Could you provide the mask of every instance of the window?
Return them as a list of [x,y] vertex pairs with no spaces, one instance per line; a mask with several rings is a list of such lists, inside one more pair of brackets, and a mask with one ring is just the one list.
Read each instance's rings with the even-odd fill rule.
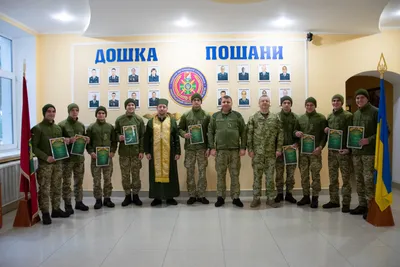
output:
[[12,60],[12,40],[9,39],[2,36],[0,36],[0,151],[6,150],[13,149],[17,148],[17,145],[15,131],[15,120],[16,118],[14,110],[15,104],[14,79],[13,67]]

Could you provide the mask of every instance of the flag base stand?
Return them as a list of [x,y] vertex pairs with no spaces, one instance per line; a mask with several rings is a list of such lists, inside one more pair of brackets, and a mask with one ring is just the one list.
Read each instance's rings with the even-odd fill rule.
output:
[[391,208],[390,206],[383,211],[381,211],[374,198],[370,201],[370,205],[367,218],[367,222],[377,227],[384,227],[395,226],[394,221],[392,213]]
[[22,199],[19,202],[19,204],[18,209],[15,217],[13,227],[30,227],[37,223],[38,222],[40,222],[40,217],[38,216],[34,217],[34,219],[31,219],[30,202],[30,200]]

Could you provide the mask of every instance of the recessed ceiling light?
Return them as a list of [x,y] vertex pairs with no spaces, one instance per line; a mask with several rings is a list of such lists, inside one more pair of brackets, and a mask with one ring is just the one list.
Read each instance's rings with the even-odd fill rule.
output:
[[185,18],[183,18],[179,20],[174,23],[176,26],[183,27],[189,27],[194,25],[194,23]]
[[396,17],[397,16],[400,16],[400,10],[399,10],[395,12]]
[[281,17],[272,22],[272,26],[273,25],[276,27],[285,27],[289,26],[293,24],[293,21],[284,17]]
[[60,13],[59,13],[52,15],[52,18],[56,20],[58,20],[64,22],[69,22],[74,20],[74,17],[66,12],[62,12]]

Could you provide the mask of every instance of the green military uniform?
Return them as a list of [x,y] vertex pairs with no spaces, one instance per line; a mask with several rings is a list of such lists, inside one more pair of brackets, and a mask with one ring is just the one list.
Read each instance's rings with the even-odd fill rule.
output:
[[[364,127],[364,138],[368,138],[370,144],[362,146],[362,149],[352,149],[354,171],[357,184],[357,190],[359,201],[359,206],[362,207],[367,208],[367,201],[370,201],[374,196],[375,192],[375,188],[373,176],[374,170],[375,149],[376,141],[376,134],[378,119],[378,109],[369,103],[366,104],[366,105],[355,112],[353,118],[353,126],[360,126]],[[364,89],[356,91],[356,96],[361,94],[369,98],[368,92]]]
[[[72,143],[68,145],[68,149],[70,156],[68,159],[63,160],[63,175],[62,192],[62,196],[66,205],[71,205],[71,183],[72,173],[74,176],[74,194],[76,202],[82,202],[83,194],[83,187],[82,189],[85,168],[84,163],[84,156],[72,155],[71,154]],[[70,116],[66,119],[59,123],[59,125],[61,128],[63,137],[70,138],[74,137],[76,135],[86,135],[85,125],[77,120],[75,120]],[[74,108],[78,108],[77,104],[70,104],[68,107],[68,113]]]
[[268,199],[272,199],[275,189],[274,178],[274,174],[276,158],[276,152],[282,152],[282,147],[284,138],[283,133],[282,124],[277,114],[269,113],[264,114],[259,111],[250,117],[247,126],[247,147],[249,153],[253,152],[254,156],[252,160],[253,173],[254,177],[253,190],[253,195],[254,199],[259,199],[261,195],[261,186],[263,173],[265,173],[266,179],[266,195]]
[[[207,187],[206,170],[208,163],[208,159],[206,155],[206,152],[208,148],[208,141],[207,134],[208,128],[210,121],[210,115],[200,108],[198,109],[191,108],[193,109],[187,112],[180,118],[179,127],[179,133],[182,138],[184,138],[184,135],[189,132],[189,127],[193,125],[201,125],[203,137],[204,142],[197,144],[191,144],[190,139],[185,139],[185,156],[184,165],[187,170],[187,189],[190,197],[199,198],[203,198]],[[196,191],[195,174],[195,166],[197,160],[199,175],[198,182]]]
[[[328,160],[330,183],[329,188],[330,198],[330,202],[334,204],[339,204],[340,201],[339,196],[339,179],[338,181],[339,174],[338,172],[340,167],[343,182],[342,189],[342,202],[343,206],[349,206],[351,201],[351,185],[350,181],[351,175],[351,158],[350,154],[340,154],[339,151],[329,150],[328,155]],[[347,138],[348,126],[352,126],[353,117],[352,113],[348,112],[342,108],[328,115],[328,126],[330,129],[339,130],[343,131],[342,145],[342,149],[347,149]],[[340,95],[336,95],[331,99],[339,99],[343,104],[344,98]]]
[[[300,153],[299,160],[299,167],[301,174],[301,184],[302,182],[303,195],[309,197],[310,195],[310,170],[312,175],[312,196],[317,198],[321,190],[320,171],[322,168],[322,155],[304,154]],[[319,146],[323,149],[326,144],[326,135],[324,130],[327,126],[327,122],[325,116],[315,111],[304,114],[300,116],[297,123],[295,127],[295,132],[300,131],[304,134],[311,135],[315,135],[315,149]],[[316,105],[316,100],[311,97],[306,100],[306,103],[311,102]],[[298,204],[301,205],[300,201]],[[300,149],[301,152],[301,146]]]
[[[33,152],[38,159],[39,165],[37,172],[37,178],[39,186],[39,190],[38,197],[39,207],[43,214],[49,214],[50,203],[49,199],[51,199],[52,210],[60,210],[61,194],[62,164],[62,161],[58,161],[51,163],[47,162],[48,157],[52,157],[52,153],[50,145],[49,139],[54,138],[62,137],[62,129],[52,121],[44,120],[31,129],[32,135],[32,148]],[[43,115],[45,115],[47,109],[54,106],[49,104],[43,107]]]
[[[95,120],[97,121],[90,125],[87,130],[87,136],[91,139],[87,147],[87,151],[89,154],[96,153],[96,147],[110,147],[110,153],[115,153],[117,148],[117,144],[114,127],[110,124],[104,121]],[[101,200],[102,196],[104,196],[104,199],[110,199],[112,192],[112,185],[111,178],[113,170],[113,162],[111,157],[109,161],[109,166],[105,166],[99,167],[96,166],[96,159],[92,158],[91,163],[91,171],[93,178],[93,193],[96,200]],[[101,180],[101,173],[103,174],[104,184],[103,192],[102,193]],[[107,111],[104,107],[100,106],[96,111],[96,116],[99,110]]]
[[245,123],[241,114],[238,112],[232,110],[227,113],[221,111],[214,113],[211,119],[208,130],[208,141],[210,149],[216,149],[217,153],[216,157],[217,185],[217,196],[224,199],[226,196],[226,174],[228,167],[231,179],[231,187],[230,192],[232,199],[237,199],[240,195],[240,188],[239,177],[241,165],[239,150],[242,149],[246,149],[246,134]]
[[[144,142],[145,126],[142,118],[134,113],[131,114],[127,113],[117,118],[115,125],[116,137],[119,141],[119,137],[124,134],[123,127],[126,126],[136,126],[137,134],[138,144],[129,145],[125,145],[124,141],[119,142],[119,159],[121,171],[122,179],[122,185],[126,195],[138,195],[141,188],[140,171],[142,167],[141,159],[139,159],[139,153],[144,153]],[[128,103],[134,103],[132,99],[128,99],[125,103],[125,108]],[[132,175],[132,181],[130,180]]]
[[[294,173],[297,165],[286,165],[285,167],[283,155],[276,159],[276,185],[278,194],[283,194],[284,180],[284,172],[286,167],[286,194],[292,194],[293,189],[295,184]],[[298,140],[293,133],[295,129],[294,129],[297,122],[298,117],[295,113],[291,112],[284,112],[282,109],[279,115],[280,119],[282,123],[284,140],[283,141],[283,146],[293,145],[298,142]]]

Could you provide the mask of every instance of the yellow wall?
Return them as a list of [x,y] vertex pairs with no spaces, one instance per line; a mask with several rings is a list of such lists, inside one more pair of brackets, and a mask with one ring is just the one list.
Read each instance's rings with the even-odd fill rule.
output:
[[[316,36],[314,42],[309,44],[308,68],[309,86],[309,96],[314,96],[318,101],[318,112],[328,115],[331,109],[331,95],[338,93],[345,95],[345,82],[352,76],[365,71],[375,70],[381,51],[385,54],[390,71],[400,73],[399,51],[395,48],[400,40],[400,32],[393,31],[369,36],[356,36],[336,35]],[[162,40],[181,40],[187,38],[203,40],[230,39],[242,39],[261,38],[260,36],[250,35],[175,36],[149,37],[128,37],[100,39],[88,38],[72,35],[43,35],[38,37],[38,77],[37,96],[38,120],[41,120],[41,107],[45,104],[50,102],[58,106],[58,121],[66,117],[66,107],[71,99],[71,73],[72,69],[71,62],[71,46],[76,43],[111,42],[120,42]],[[249,158],[245,156],[242,161],[241,184],[243,189],[252,189],[252,171]],[[215,190],[215,182],[214,159],[211,159],[207,172],[209,185],[207,190]],[[327,154],[325,149],[323,155],[324,159],[321,177],[323,187],[328,187]],[[147,163],[144,159],[141,175],[142,179],[143,191],[148,191]],[[113,176],[113,184],[114,190],[121,190],[120,173],[117,163]],[[186,178],[182,159],[179,163],[181,189],[186,190]],[[88,161],[87,165],[84,188],[90,190],[92,185]],[[304,103],[300,100],[293,103],[296,110],[302,111]],[[272,38],[303,38],[303,35],[287,36],[268,36]],[[299,175],[297,170],[296,177],[296,187],[300,188]],[[167,88],[163,88],[164,96],[168,95]],[[294,90],[300,92],[306,91],[300,87]],[[175,108],[179,107],[172,105],[171,112],[176,112]],[[214,62],[210,65],[215,66],[218,62]],[[94,59],[94,55],[89,55],[89,57]],[[84,71],[89,66],[83,66]],[[235,61],[234,65],[240,63]]]

